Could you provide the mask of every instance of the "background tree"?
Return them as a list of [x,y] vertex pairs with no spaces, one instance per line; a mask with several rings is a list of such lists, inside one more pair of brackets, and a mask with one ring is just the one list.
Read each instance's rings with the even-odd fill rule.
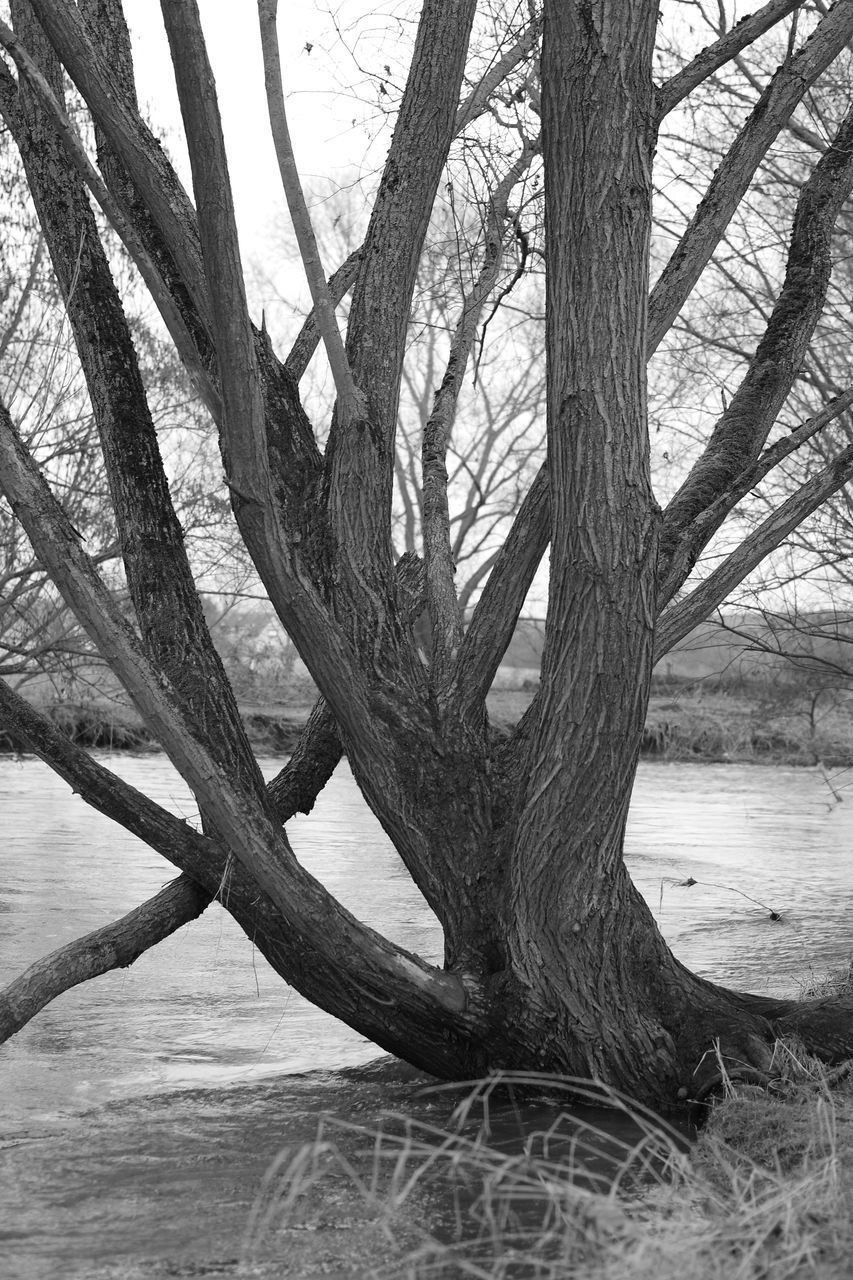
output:
[[[387,1049],[445,1078],[505,1066],[595,1076],[662,1105],[706,1091],[718,1070],[714,1044],[733,1069],[765,1070],[773,1035],[796,1030],[829,1061],[853,1052],[849,1003],[779,1001],[726,990],[687,971],[671,954],[625,868],[622,843],[654,661],[853,473],[853,448],[845,447],[811,475],[692,590],[680,595],[699,555],[745,494],[804,440],[801,427],[768,444],[821,315],[830,278],[832,229],[853,185],[853,113],[847,112],[798,193],[783,282],[756,347],[689,472],[661,515],[650,486],[646,365],[693,291],[768,150],[812,86],[853,38],[853,6],[843,0],[792,33],[789,54],[749,110],[649,294],[653,159],[660,123],[679,101],[797,6],[773,0],[657,85],[652,81],[659,9],[649,0],[545,0],[539,100],[517,99],[529,116],[521,132],[507,121],[503,177],[481,196],[487,209],[479,267],[458,318],[422,442],[423,562],[393,560],[392,507],[399,391],[421,254],[438,187],[469,131],[501,124],[479,107],[536,57],[537,14],[525,34],[484,14],[500,41],[474,55],[488,69],[466,95],[463,84],[476,0],[426,0],[420,8],[410,66],[361,253],[326,284],[290,147],[275,37],[275,3],[259,0],[271,126],[317,317],[282,365],[248,314],[215,91],[195,0],[163,4],[192,168],[195,208],[137,110],[126,30],[117,0],[13,0],[13,24],[0,35],[18,70],[0,72],[0,105],[21,154],[87,381],[100,436],[135,623],[129,626],[4,410],[0,410],[0,475],[6,497],[44,565],[196,795],[204,831],[190,829],[70,744],[3,685],[5,713],[74,788],[182,869],[180,880],[116,926],[34,967],[5,993],[1,1016],[8,1035],[58,990],[110,964],[125,963],[218,895],[286,981]],[[134,346],[80,175],[119,229],[217,426],[235,520],[271,601],[323,695],[295,756],[265,787],[205,623],[163,468]],[[512,226],[499,186],[533,143],[541,148],[545,179],[547,458],[521,504],[463,637],[459,623],[447,490],[447,445],[464,373]],[[309,809],[343,748],[364,794],[445,930],[445,966],[431,966],[359,924],[297,863],[282,824],[297,809]],[[540,693],[507,741],[490,735],[484,699],[548,541],[550,586]],[[323,452],[297,392],[317,329],[321,332],[337,394]],[[63,66],[95,119],[99,172],[69,133],[61,105]],[[429,662],[422,662],[412,623],[425,604],[432,629]],[[345,341],[338,328],[334,300],[352,288]]]

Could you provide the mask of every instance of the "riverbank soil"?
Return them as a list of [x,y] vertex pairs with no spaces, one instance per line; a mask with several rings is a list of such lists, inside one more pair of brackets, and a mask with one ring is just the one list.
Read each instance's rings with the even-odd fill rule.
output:
[[[643,759],[678,762],[750,763],[813,767],[820,764],[834,768],[853,766],[853,705],[844,692],[823,691],[820,696],[772,687],[730,690],[699,684],[667,687],[652,693],[641,748]],[[504,730],[513,727],[535,696],[531,690],[493,690],[487,698],[491,723]]]
[[[652,694],[642,744],[644,759],[677,762],[753,763],[836,768],[853,766],[853,701],[842,691],[820,690],[816,693],[768,687],[733,689],[696,683],[662,688]],[[118,703],[94,701],[86,704],[45,704],[43,708],[80,745],[113,750],[156,750],[135,711]],[[240,702],[240,708],[253,746],[259,754],[282,755],[294,749],[311,710],[310,690],[300,687],[295,698],[284,702]],[[528,708],[536,692],[531,685],[521,689],[493,689],[487,700],[491,722],[498,731],[509,731]],[[27,749],[10,730],[0,725],[0,751]]]

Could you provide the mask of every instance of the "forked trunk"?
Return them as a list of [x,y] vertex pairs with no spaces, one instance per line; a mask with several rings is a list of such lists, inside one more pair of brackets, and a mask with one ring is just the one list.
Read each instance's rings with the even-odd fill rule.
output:
[[[102,438],[137,631],[126,623],[0,403],[0,483],[44,565],[195,793],[205,826],[201,835],[122,783],[0,683],[0,711],[85,799],[149,843],[186,874],[167,894],[126,917],[118,964],[160,939],[217,895],[285,981],[383,1047],[444,1078],[502,1068],[593,1076],[663,1107],[704,1092],[719,1070],[713,1051],[762,1070],[773,1034],[795,1029],[830,1061],[853,1052],[849,1006],[799,1005],[727,992],[690,974],[672,956],[624,866],[625,827],[647,707],[655,638],[660,517],[650,486],[646,382],[647,312],[653,152],[664,95],[654,98],[652,67],[658,5],[650,0],[545,0],[541,70],[547,264],[547,456],[495,561],[464,638],[458,632],[444,453],[469,345],[497,276],[515,176],[489,211],[489,252],[466,306],[426,434],[424,564],[391,561],[390,506],[401,364],[424,235],[453,139],[480,110],[479,88],[458,108],[475,0],[424,0],[410,75],[354,281],[342,383],[353,393],[332,417],[324,456],[300,403],[297,381],[310,356],[310,335],[284,366],[249,318],[215,92],[195,0],[164,6],[193,170],[195,207],[138,115],[130,77],[130,46],[119,3],[13,0],[17,36],[0,23],[0,38],[20,66],[19,85],[0,59],[0,107],[22,152],[68,310]],[[109,207],[216,419],[235,515],[270,600],[324,695],[292,760],[265,789],[203,619],[119,300],[78,170],[96,193],[104,185],[70,145],[60,101],[65,66],[95,118]],[[787,286],[743,386],[667,520],[667,600],[736,500],[742,465],[762,450],[823,306],[834,218],[853,185],[852,114],[800,193]],[[394,945],[354,919],[299,864],[281,827],[298,810],[308,811],[344,750],[368,802],[445,930],[444,970]],[[656,331],[725,230],[723,194],[739,191],[808,86],[851,37],[850,5],[835,5],[775,78],[714,180],[718,198],[703,203],[665,274]],[[502,743],[489,730],[484,701],[550,535],[550,591],[540,693],[520,726]],[[106,965],[98,933],[33,969],[0,997],[0,1040],[57,993]],[[853,473],[853,454],[803,485],[792,526]],[[694,64],[695,85],[761,31],[744,21]],[[514,65],[512,49],[484,76],[483,101]],[[515,177],[524,173],[540,143],[525,138]],[[540,28],[536,17],[515,52],[525,58]],[[417,617],[429,617],[432,644],[417,644]],[[19,41],[21,33],[48,75],[40,80]]]

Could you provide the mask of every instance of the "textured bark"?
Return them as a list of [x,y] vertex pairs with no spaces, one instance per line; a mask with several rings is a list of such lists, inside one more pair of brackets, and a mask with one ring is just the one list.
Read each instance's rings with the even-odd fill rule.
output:
[[[633,1057],[629,1070],[662,1071],[661,1029],[636,1011],[637,974],[656,970],[665,950],[624,869],[620,853],[645,712],[651,667],[657,515],[650,488],[645,420],[645,333],[653,136],[650,70],[655,26],[653,6],[628,3],[619,14],[605,6],[591,15],[582,4],[546,5],[542,61],[542,127],[546,169],[548,425],[551,526],[551,579],[541,690],[510,857],[509,946],[510,987],[519,987],[517,1026],[537,1024],[541,1065],[611,1078]],[[599,1004],[604,986],[623,1008],[623,1031],[608,1027]],[[599,990],[590,985],[593,969],[599,972]],[[571,516],[583,509],[582,525]]]
[[[39,101],[22,91],[16,138],[25,160],[30,187],[75,338],[99,432],[128,583],[147,655],[175,692],[178,703],[223,766],[234,768],[248,786],[261,795],[263,785],[228,682],[211,640],[185,552],[182,533],[172,502],[129,328],[83,186]],[[16,0],[11,8],[22,36],[41,59],[55,93],[61,93],[60,68],[26,5]]]

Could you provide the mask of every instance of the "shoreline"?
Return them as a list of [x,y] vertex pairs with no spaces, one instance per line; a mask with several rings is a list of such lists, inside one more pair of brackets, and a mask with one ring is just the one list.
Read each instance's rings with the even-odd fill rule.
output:
[[[652,694],[640,752],[641,761],[656,763],[739,764],[841,769],[853,767],[853,729],[849,715],[838,715],[818,733],[803,713],[770,714],[759,698],[724,692],[697,694],[692,691],[682,695]],[[44,705],[41,709],[80,746],[120,752],[159,753],[163,750],[131,709],[108,703],[69,703]],[[312,708],[308,702],[287,706],[282,702],[263,706],[253,702],[239,704],[251,744],[257,754],[288,754],[295,749]],[[530,690],[496,690],[489,694],[488,704],[492,727],[499,734],[508,734],[531,702],[534,693]],[[26,743],[9,728],[0,725],[0,757],[32,754]]]

